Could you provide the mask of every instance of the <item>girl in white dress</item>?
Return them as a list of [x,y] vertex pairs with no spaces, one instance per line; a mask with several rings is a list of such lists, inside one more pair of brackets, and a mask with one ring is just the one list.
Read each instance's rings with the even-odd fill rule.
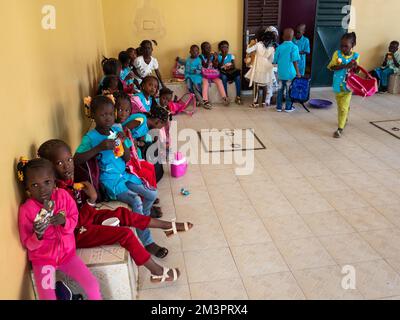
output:
[[246,52],[249,54],[255,51],[255,57],[254,62],[250,70],[245,76],[250,82],[250,88],[254,83],[253,94],[253,104],[250,106],[254,108],[270,105],[270,101],[273,94],[274,68],[273,63],[275,51],[275,46],[274,46],[276,37],[275,33],[269,31],[262,34],[255,45],[248,47]]

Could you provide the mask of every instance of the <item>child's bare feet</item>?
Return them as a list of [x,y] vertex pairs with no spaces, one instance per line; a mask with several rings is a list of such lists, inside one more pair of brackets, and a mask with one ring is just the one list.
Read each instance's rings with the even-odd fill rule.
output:
[[153,243],[145,247],[145,248],[148,252],[156,257],[161,259],[165,258],[168,254],[169,252],[167,248],[164,248],[159,246],[155,243]]
[[178,223],[174,221],[171,221],[167,230],[164,230],[165,233],[167,237],[170,237],[177,234],[179,232],[187,232],[191,229],[193,228],[193,224],[189,222],[182,223]]
[[160,207],[153,206],[151,209],[151,213],[150,216],[151,218],[155,218],[157,219],[162,217],[163,215],[163,213]]

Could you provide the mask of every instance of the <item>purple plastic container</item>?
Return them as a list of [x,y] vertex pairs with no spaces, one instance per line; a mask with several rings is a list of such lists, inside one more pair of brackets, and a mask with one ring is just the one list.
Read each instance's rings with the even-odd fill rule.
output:
[[334,104],[332,102],[328,100],[316,99],[311,99],[309,102],[309,103],[311,107],[321,109],[328,108]]

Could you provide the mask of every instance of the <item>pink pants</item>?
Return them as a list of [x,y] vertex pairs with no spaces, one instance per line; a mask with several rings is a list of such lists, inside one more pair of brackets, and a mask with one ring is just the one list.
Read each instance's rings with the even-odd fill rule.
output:
[[56,276],[56,271],[57,269],[69,276],[79,284],[85,292],[89,300],[102,300],[99,285],[96,278],[92,274],[80,258],[76,255],[74,255],[65,263],[57,267],[53,265],[43,265],[33,264],[33,271],[37,290],[40,300],[56,300],[55,288]]
[[[224,88],[222,80],[219,78],[217,78],[213,80],[210,80],[215,83],[219,92],[221,96],[221,97],[225,98],[226,97],[226,93]],[[208,100],[209,80],[204,78],[202,83],[203,87],[203,99],[204,101],[208,101]]]

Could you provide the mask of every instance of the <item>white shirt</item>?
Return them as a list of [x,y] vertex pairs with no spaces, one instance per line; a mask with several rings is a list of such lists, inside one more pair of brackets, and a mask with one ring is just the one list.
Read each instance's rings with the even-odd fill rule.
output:
[[140,56],[136,58],[134,62],[134,66],[136,69],[141,78],[143,78],[147,76],[152,75],[153,71],[159,69],[159,65],[157,59],[151,56],[151,60],[149,64],[147,64],[144,60],[143,56]]

